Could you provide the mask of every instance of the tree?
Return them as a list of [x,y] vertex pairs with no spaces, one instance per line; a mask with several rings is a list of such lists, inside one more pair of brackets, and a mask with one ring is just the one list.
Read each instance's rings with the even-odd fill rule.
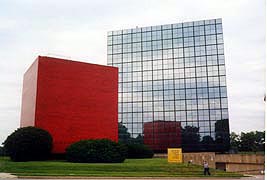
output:
[[233,131],[230,135],[230,146],[231,150],[235,151],[236,153],[240,148],[240,136],[234,132]]
[[124,126],[122,122],[119,122],[118,124],[118,128],[119,142],[127,144],[125,143],[128,143],[131,137],[129,131],[128,133],[128,129]]
[[23,127],[25,128],[20,128],[15,131],[10,135],[7,138],[3,144],[4,144],[4,148],[10,157],[12,161],[23,161],[40,160],[44,160],[48,158],[52,149],[52,140],[53,142],[51,135],[46,131],[42,129],[34,127]]
[[214,141],[212,137],[210,136],[204,136],[202,139],[201,143],[206,145],[210,145],[214,144]]
[[261,132],[257,131],[250,131],[252,132],[244,133],[242,131],[240,138],[240,151],[255,151],[253,152],[260,151],[264,151],[265,139],[265,131]]
[[130,141],[130,143],[139,144],[143,144],[144,142],[144,136],[140,134],[137,134],[139,135],[135,138],[131,138]]
[[215,141],[217,145],[217,147],[221,147],[219,148],[222,152],[222,150],[226,151],[229,150],[230,146],[230,140],[229,127],[229,123],[228,119],[224,119],[216,121],[215,126]]
[[199,128],[194,126],[184,126],[186,127],[182,129],[182,143],[185,144],[194,144],[199,143],[200,139],[199,130]]
[[5,156],[6,154],[4,148],[5,147],[0,146],[0,156]]
[[246,132],[241,132],[241,135],[237,134],[233,132],[230,135],[230,139],[231,149],[235,151],[253,151],[255,152],[260,151],[264,151],[265,143],[265,131],[262,132],[258,131],[251,131],[251,132],[244,133]]
[[256,138],[255,142],[258,148],[256,149],[259,151],[264,151],[265,149],[265,131],[262,132],[256,131],[255,136],[255,140]]
[[128,129],[124,126],[122,122],[119,122],[118,126],[119,132],[119,142],[125,144],[128,149],[127,158],[152,158],[154,154],[154,153],[148,146],[144,145],[144,136],[141,134],[137,134],[139,135],[135,138],[131,137],[131,135],[128,131]]
[[119,141],[120,143],[129,144],[143,144],[143,135],[139,134],[138,135],[136,138],[132,138],[130,133],[129,133],[127,128],[124,126],[122,122],[119,122],[118,127],[119,137]]
[[186,127],[182,128],[182,134],[181,132],[182,138],[182,147],[184,151],[193,151],[197,149],[196,146],[198,146],[200,141],[199,128],[194,126],[184,126]]

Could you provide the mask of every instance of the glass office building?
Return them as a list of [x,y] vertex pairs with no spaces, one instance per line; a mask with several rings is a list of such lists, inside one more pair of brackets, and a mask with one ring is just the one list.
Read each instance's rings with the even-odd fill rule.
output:
[[[226,151],[229,147],[229,125],[227,97],[225,62],[222,23],[222,19],[212,19],[199,21],[153,26],[113,31],[108,32],[107,42],[108,46],[107,52],[108,64],[119,68],[119,118],[120,126],[128,131],[126,135],[120,135],[121,138],[133,141],[137,139],[153,148],[156,151],[166,151],[166,147],[182,147],[184,151]],[[169,134],[173,134],[171,138]]]

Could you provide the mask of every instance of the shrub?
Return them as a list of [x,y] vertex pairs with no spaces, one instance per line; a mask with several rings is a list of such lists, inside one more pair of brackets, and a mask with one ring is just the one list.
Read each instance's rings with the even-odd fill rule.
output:
[[82,140],[70,145],[66,150],[66,159],[71,162],[90,163],[119,163],[124,161],[126,157],[127,153],[127,147],[119,143],[117,143],[107,139],[100,139],[98,140]]
[[7,155],[9,155],[12,161],[23,161],[40,160],[44,160],[48,158],[51,152],[52,148],[52,140],[53,142],[51,135],[46,131],[42,129],[34,127],[23,127],[25,128],[20,128],[15,131],[10,135],[7,138],[3,144],[6,151]]
[[0,146],[0,156],[5,156],[6,155],[4,147]]
[[127,144],[128,151],[127,155],[128,154],[127,158],[152,158],[154,154],[154,152],[148,147],[142,144]]

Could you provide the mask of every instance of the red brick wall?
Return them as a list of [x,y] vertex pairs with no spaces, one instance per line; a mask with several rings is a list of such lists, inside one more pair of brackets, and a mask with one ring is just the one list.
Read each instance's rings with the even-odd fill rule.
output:
[[48,130],[53,137],[54,143],[53,153],[62,153],[68,145],[82,139],[90,139],[107,138],[116,141],[118,140],[118,69],[113,67],[104,66],[79,62],[39,56],[38,61],[39,59],[37,90],[35,126]]

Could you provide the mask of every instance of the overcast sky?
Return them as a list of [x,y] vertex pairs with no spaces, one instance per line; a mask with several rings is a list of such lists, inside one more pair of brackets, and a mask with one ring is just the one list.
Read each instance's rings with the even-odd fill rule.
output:
[[236,132],[258,130],[264,130],[264,105],[263,98],[265,91],[265,35],[266,27],[265,0],[157,0],[85,0],[75,0],[71,1],[63,0],[0,0],[0,144],[12,132],[19,127],[20,116],[23,75],[38,55],[59,56],[91,63],[106,64],[106,45],[107,31],[146,26],[166,24],[217,18],[222,18],[223,24],[229,106],[230,130]]

